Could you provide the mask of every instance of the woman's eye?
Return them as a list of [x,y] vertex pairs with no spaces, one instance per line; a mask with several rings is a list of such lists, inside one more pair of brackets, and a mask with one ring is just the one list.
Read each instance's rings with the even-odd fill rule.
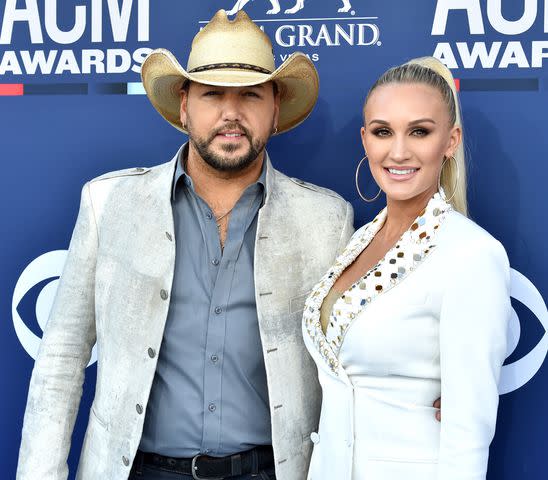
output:
[[220,94],[220,92],[212,90],[210,91],[206,91],[204,94],[204,96],[214,96]]
[[390,135],[390,131],[388,129],[384,128],[380,128],[373,131],[373,134],[380,137],[385,137]]
[[412,131],[412,135],[420,137],[426,136],[429,132],[427,129],[421,128],[417,128]]
[[250,91],[246,92],[245,91],[245,96],[257,98],[259,98],[259,96],[256,92]]

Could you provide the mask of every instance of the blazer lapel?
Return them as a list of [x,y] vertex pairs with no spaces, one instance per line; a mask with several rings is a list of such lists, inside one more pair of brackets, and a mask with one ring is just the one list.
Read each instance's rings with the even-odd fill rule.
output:
[[372,302],[398,284],[420,265],[436,247],[435,240],[436,234],[447,213],[452,209],[441,191],[434,196],[400,239],[376,265],[350,287],[335,303],[325,335],[320,324],[320,311],[323,301],[336,281],[344,271],[370,243],[383,224],[386,218],[386,208],[381,211],[374,220],[357,231],[347,247],[339,257],[332,268],[314,288],[306,304],[303,319],[310,338],[321,356],[335,374],[340,374],[338,355],[347,330],[352,323]]
[[383,209],[372,222],[368,223],[354,234],[349,243],[342,253],[338,256],[333,266],[321,279],[312,290],[310,295],[306,301],[303,316],[303,322],[315,348],[334,374],[338,375],[339,365],[337,354],[323,332],[320,320],[320,311],[322,303],[336,281],[342,273],[357,257],[369,244],[384,223],[386,216],[386,209]]

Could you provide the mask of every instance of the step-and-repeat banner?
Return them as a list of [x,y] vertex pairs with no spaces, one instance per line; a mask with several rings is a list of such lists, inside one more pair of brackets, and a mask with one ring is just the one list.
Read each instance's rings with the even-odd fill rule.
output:
[[[14,479],[28,384],[33,364],[62,269],[79,202],[80,188],[86,181],[107,171],[136,166],[150,166],[167,161],[186,138],[168,125],[149,104],[140,83],[139,69],[148,52],[157,47],[169,48],[185,63],[192,37],[220,7],[234,12],[244,8],[271,37],[278,64],[294,51],[304,51],[316,64],[321,80],[320,100],[310,118],[298,128],[271,141],[268,149],[276,166],[288,174],[335,190],[352,202],[356,211],[356,226],[360,226],[382,207],[382,199],[372,206],[361,203],[354,189],[354,170],[363,153],[359,136],[362,103],[369,86],[387,68],[417,56],[434,55],[451,68],[460,88],[469,163],[469,193],[471,217],[505,245],[512,265],[512,292],[514,312],[508,333],[510,341],[500,387],[501,398],[496,437],[491,448],[489,480],[538,480],[548,478],[546,443],[548,429],[548,369],[543,365],[548,349],[548,315],[544,299],[548,293],[547,203],[548,143],[548,2],[544,0],[320,0],[45,0],[1,0],[0,5],[0,143],[2,163],[0,202],[2,233],[0,292],[1,391],[0,477]],[[74,473],[94,389],[96,368],[94,355],[89,367],[70,458],[71,479]]]

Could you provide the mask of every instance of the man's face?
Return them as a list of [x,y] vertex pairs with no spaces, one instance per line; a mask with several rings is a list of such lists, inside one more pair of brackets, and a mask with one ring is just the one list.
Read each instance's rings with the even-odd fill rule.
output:
[[191,144],[205,162],[218,171],[235,172],[243,170],[255,161],[262,152],[278,121],[279,107],[279,95],[275,95],[272,83],[268,83],[247,87],[221,87],[192,83],[181,93],[181,123],[187,127]]

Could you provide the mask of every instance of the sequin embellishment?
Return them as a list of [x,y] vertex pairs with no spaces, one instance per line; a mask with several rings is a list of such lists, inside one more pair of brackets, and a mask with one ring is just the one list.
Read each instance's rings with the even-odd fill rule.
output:
[[378,296],[385,293],[399,283],[418,267],[435,249],[434,239],[439,227],[452,207],[447,203],[442,190],[433,196],[424,210],[396,244],[379,263],[358,280],[335,302],[325,335],[322,329],[320,319],[320,309],[324,299],[341,274],[369,244],[386,220],[386,207],[377,215],[374,220],[356,231],[345,249],[336,260],[332,268],[327,272],[313,289],[311,295],[306,299],[303,321],[307,332],[315,347],[331,370],[337,375],[339,367],[338,354],[349,326]]

